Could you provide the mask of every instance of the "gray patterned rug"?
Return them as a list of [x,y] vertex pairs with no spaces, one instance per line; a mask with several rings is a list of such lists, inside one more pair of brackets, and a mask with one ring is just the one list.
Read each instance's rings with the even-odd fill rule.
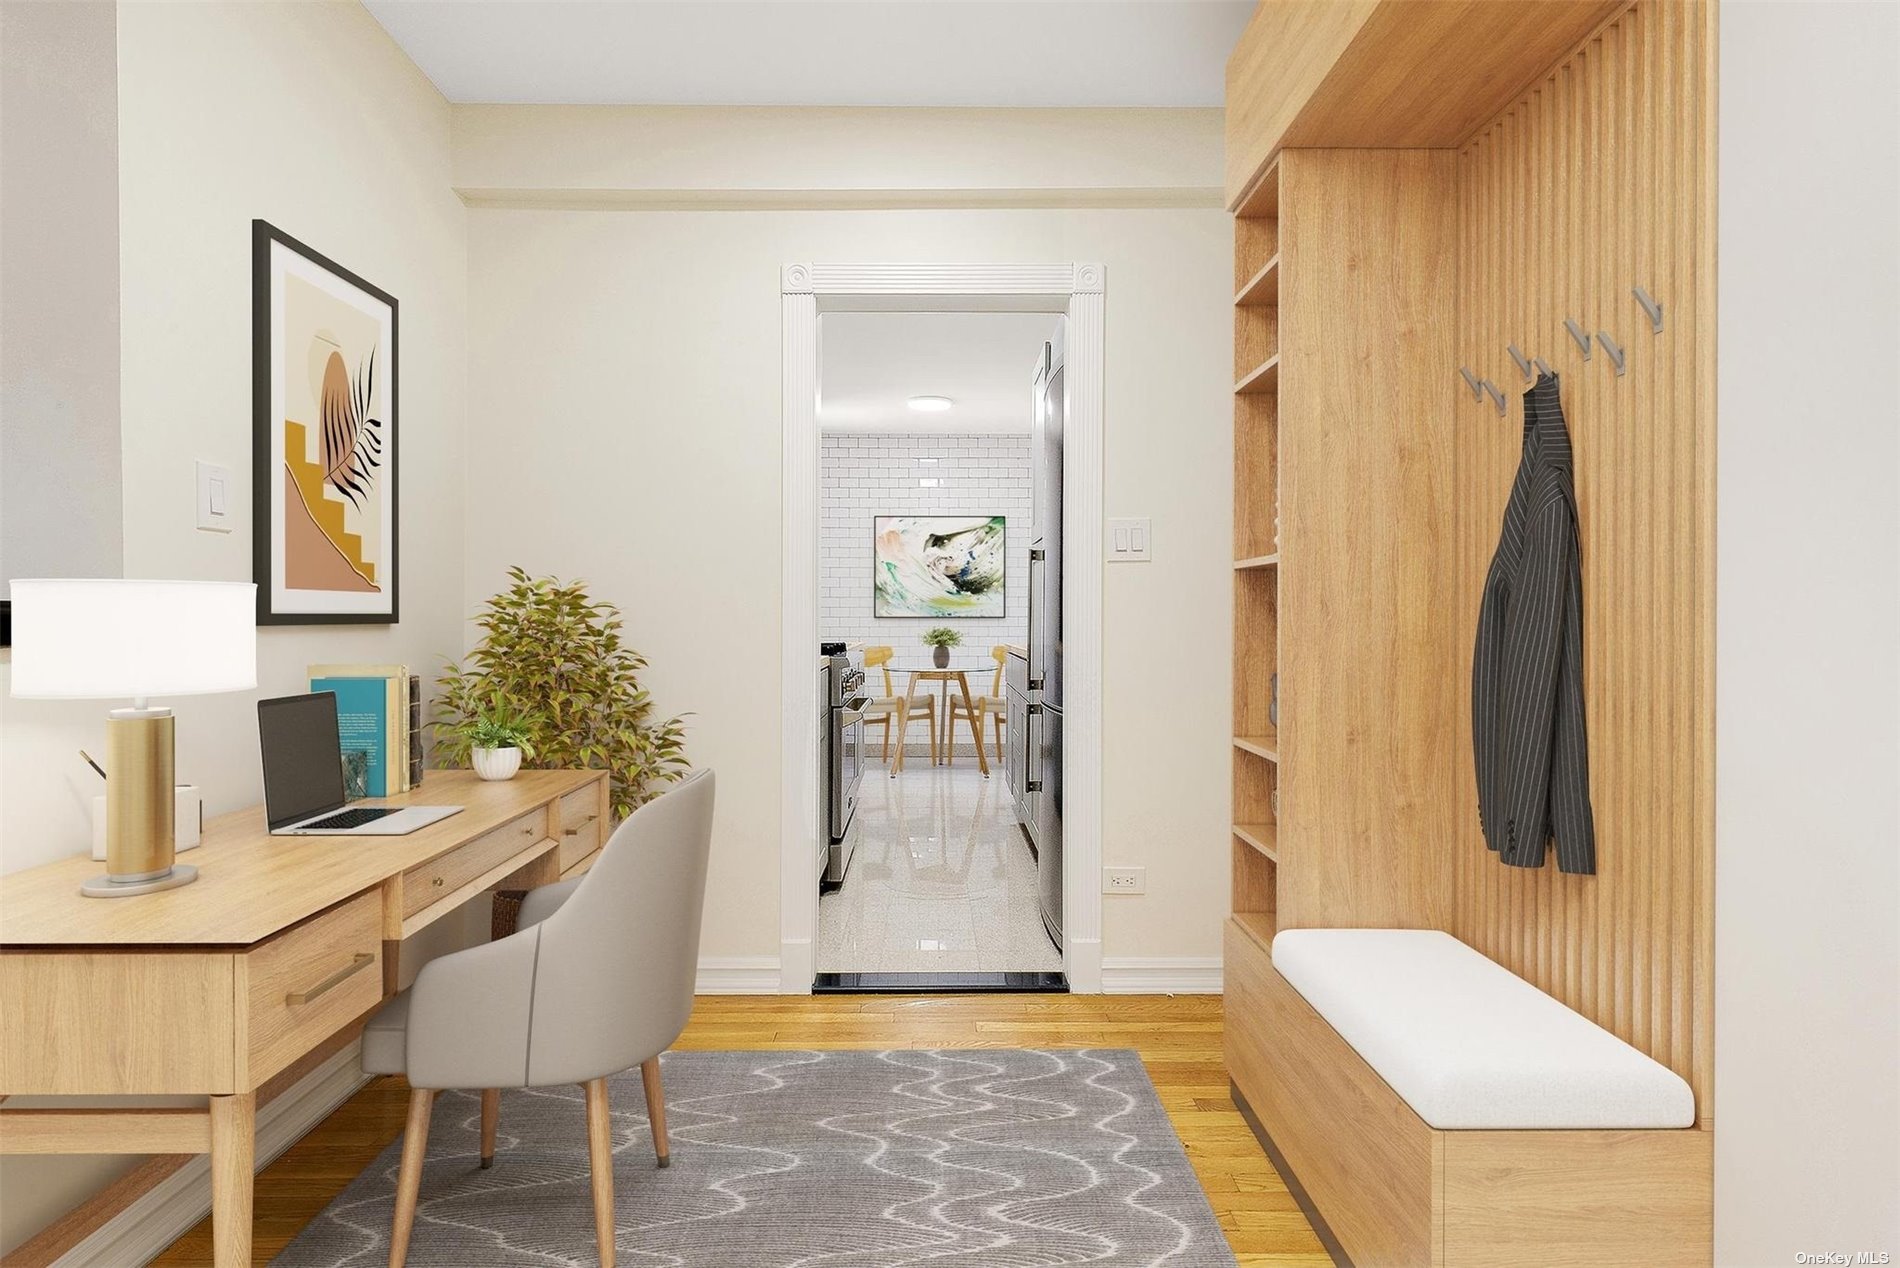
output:
[[[1086,1264],[1232,1268],[1233,1258],[1139,1059],[1132,1051],[949,1050],[929,1052],[677,1052],[662,1058],[674,1163],[656,1169],[637,1070],[612,1080],[619,1263],[709,1268],[884,1268],[921,1264],[992,1268]],[[474,1094],[446,1093],[437,1100],[409,1263],[417,1268],[596,1264],[581,1089],[504,1091],[496,1163],[488,1172],[477,1169],[479,1104]],[[400,1144],[391,1146],[314,1220],[275,1262],[283,1268],[385,1264]]]

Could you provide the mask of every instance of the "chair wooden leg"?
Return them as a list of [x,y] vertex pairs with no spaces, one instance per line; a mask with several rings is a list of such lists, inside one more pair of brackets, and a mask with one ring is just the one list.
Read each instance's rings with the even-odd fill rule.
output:
[[994,747],[996,764],[1001,765],[1005,762],[1003,743],[1003,731],[1004,719],[1000,714],[994,717]]
[[646,1102],[658,1165],[661,1169],[670,1166],[670,1156],[660,1062],[657,1056],[642,1063],[641,1069]]
[[928,718],[931,731],[930,740],[930,753],[933,766],[941,761],[941,757],[938,734],[939,729],[937,713],[934,700],[928,714]]
[[484,1089],[481,1093],[481,1139],[480,1168],[485,1169],[492,1167],[496,1148],[500,1093],[500,1089]]
[[612,1139],[607,1080],[603,1077],[584,1083],[593,1200],[598,1248],[601,1268],[614,1268],[616,1262]]
[[888,715],[883,718],[882,733],[882,753],[881,760],[888,766],[890,759],[891,731],[891,720]]
[[388,1263],[390,1268],[403,1268],[413,1228],[424,1161],[426,1156],[432,1105],[436,1094],[432,1089],[412,1089],[409,1104],[400,1163]]
[[955,733],[954,722],[957,714],[954,703],[946,716],[946,723],[944,728],[946,739],[944,746],[944,761],[946,765],[954,765],[954,753]]

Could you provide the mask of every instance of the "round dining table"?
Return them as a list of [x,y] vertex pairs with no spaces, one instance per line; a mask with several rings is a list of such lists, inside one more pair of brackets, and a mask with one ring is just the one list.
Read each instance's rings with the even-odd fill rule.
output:
[[[943,730],[942,761],[948,763],[954,736],[949,707],[949,693],[953,683],[960,693],[975,744],[977,763],[984,777],[991,775],[975,701],[968,682],[969,673],[995,672],[996,664],[992,661],[984,664],[953,664],[947,667],[937,667],[934,663],[890,665],[890,673],[906,675],[906,687],[897,700],[897,719],[899,736],[906,734],[908,703],[916,694],[919,683],[936,682],[940,684],[940,706]],[[892,768],[893,775],[902,771],[905,759],[904,745],[900,740],[897,756]]]

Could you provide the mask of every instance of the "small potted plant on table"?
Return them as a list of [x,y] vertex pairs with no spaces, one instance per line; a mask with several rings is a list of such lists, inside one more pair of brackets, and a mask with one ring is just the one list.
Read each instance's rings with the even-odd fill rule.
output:
[[950,649],[960,644],[961,634],[950,627],[935,627],[923,632],[922,641],[933,649],[933,664],[940,669],[948,668],[950,659]]
[[497,694],[464,725],[464,737],[469,747],[471,764],[480,778],[491,781],[504,781],[513,778],[520,768],[523,758],[535,755],[531,739],[534,728],[533,720],[525,713],[509,705]]

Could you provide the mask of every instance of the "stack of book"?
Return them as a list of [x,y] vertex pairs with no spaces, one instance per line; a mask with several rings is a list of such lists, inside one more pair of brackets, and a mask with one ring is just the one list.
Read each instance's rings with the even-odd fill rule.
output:
[[341,745],[346,754],[355,751],[367,754],[366,795],[374,798],[395,795],[420,785],[423,778],[423,704],[420,678],[401,665],[318,664],[309,666],[310,691],[336,694]]

